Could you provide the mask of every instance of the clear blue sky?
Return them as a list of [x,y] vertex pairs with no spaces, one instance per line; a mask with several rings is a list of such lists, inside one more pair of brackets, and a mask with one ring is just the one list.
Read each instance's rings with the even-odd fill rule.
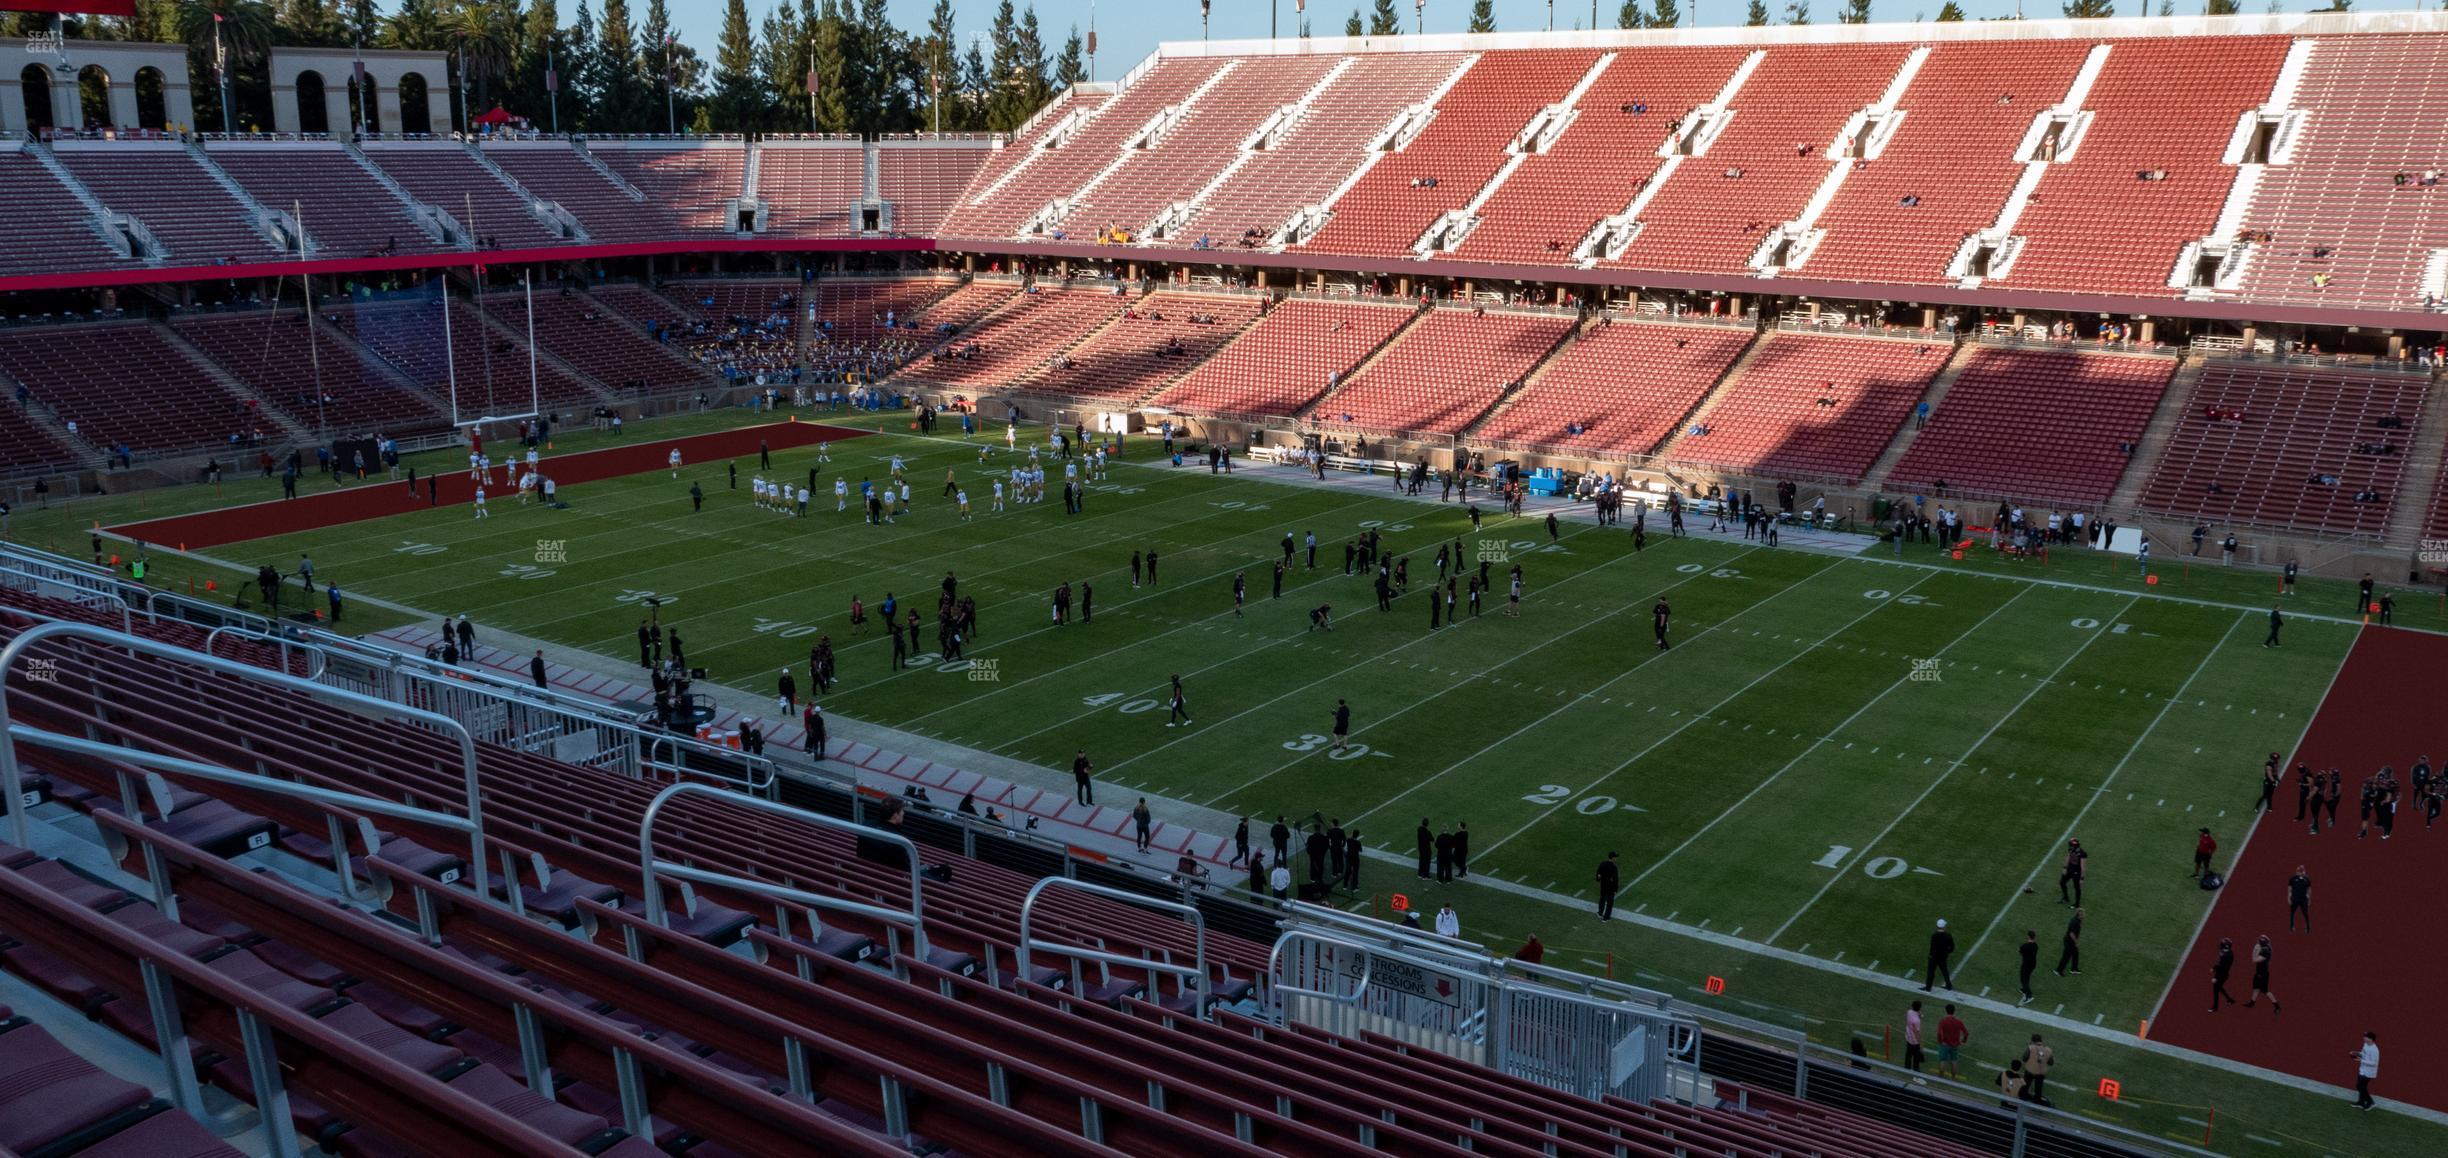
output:
[[[1165,40],[1195,40],[1201,35],[1198,0],[1038,0],[1035,6],[1053,51],[1076,23],[1085,33],[1094,7],[1100,43],[1098,79],[1114,79]],[[1294,0],[1214,0],[1211,33],[1217,39],[1268,35],[1270,2],[1279,15],[1285,36],[1294,30]],[[684,39],[710,58],[719,32],[724,0],[670,0]],[[1531,31],[1546,27],[1547,0],[1495,0],[1498,31]],[[1374,0],[1309,0],[1308,10],[1314,33],[1339,36],[1343,21],[1355,7],[1369,8]],[[1429,32],[1460,32],[1467,21],[1472,0],[1427,0],[1424,25]],[[1695,8],[1701,23],[1715,25],[1740,23],[1748,0],[1682,0],[1687,22]],[[1874,0],[1873,17],[1881,21],[1908,21],[1933,17],[1944,0]],[[985,31],[997,7],[997,0],[956,0],[961,39]],[[1554,20],[1557,28],[1587,27],[1591,18],[1591,0],[1556,0]],[[894,19],[905,29],[922,28],[934,0],[889,0]],[[1973,18],[2013,13],[2015,0],[1958,0]],[[1838,0],[1810,0],[1815,22],[1834,22]],[[2035,18],[2058,14],[2057,0],[2027,0],[2026,14]],[[1600,26],[1611,27],[1621,0],[1597,0]],[[2412,0],[2366,0],[2358,9],[2412,7]],[[2328,6],[2327,0],[2282,0],[2285,11]],[[752,19],[759,17],[777,0],[747,0]],[[2202,0],[2176,0],[2177,13],[2199,13]],[[2141,15],[2140,0],[2118,0],[2120,14]],[[1410,31],[1413,0],[1395,0]],[[2246,11],[2260,11],[2264,0],[2245,0]],[[1781,17],[1785,0],[1771,0],[1771,7]],[[631,0],[633,16],[642,10],[642,0]]]

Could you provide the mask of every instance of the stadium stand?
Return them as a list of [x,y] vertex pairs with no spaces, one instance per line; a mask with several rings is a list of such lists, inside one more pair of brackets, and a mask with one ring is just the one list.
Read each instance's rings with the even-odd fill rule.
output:
[[[585,298],[549,290],[532,295],[535,340],[543,351],[618,393],[657,392],[702,385],[706,379],[703,370]],[[487,298],[486,310],[497,320],[515,331],[525,330],[528,298],[507,292]]]
[[1508,147],[1541,108],[1564,99],[1590,73],[1600,54],[1582,50],[1526,50],[1480,54],[1437,100],[1436,115],[1401,151],[1381,155],[1331,207],[1333,216],[1302,248],[1307,251],[1354,255],[1399,256],[1411,250],[1443,215],[1469,206],[1509,162]]
[[1323,87],[1287,94],[1286,117],[1265,140],[1265,148],[1244,151],[1235,168],[1201,198],[1184,228],[1156,241],[1162,245],[1191,245],[1204,236],[1217,248],[1258,248],[1305,208],[1320,204],[1371,159],[1370,142],[1393,128],[1396,117],[1426,99],[1470,58],[1450,53],[1379,53],[1354,56],[1326,76]]
[[1907,60],[1907,45],[1778,45],[1771,48],[1734,93],[1729,105],[1734,115],[1721,126],[1682,124],[1683,134],[1716,133],[1705,153],[1685,157],[1637,215],[1641,230],[1611,264],[1641,268],[1727,273],[1744,272],[1772,230],[1799,215],[1834,167],[1848,162],[1827,155],[1853,114],[1875,103]]
[[858,141],[776,141],[756,145],[756,194],[770,209],[765,231],[778,235],[800,237],[840,237],[858,232],[857,208],[866,191],[866,150]]
[[[433,239],[392,192],[338,146],[293,142],[270,143],[222,142],[211,146],[206,156],[266,207],[299,212],[316,257],[355,258],[386,252],[433,253],[445,247]],[[444,208],[456,218],[457,208]]]
[[[285,410],[311,430],[324,423],[334,430],[402,435],[446,428],[446,417],[431,395],[402,381],[328,327],[312,337],[320,346],[310,353],[308,328],[303,314],[292,310],[192,316],[171,323],[174,331],[275,406]],[[318,407],[317,382],[331,399]]]
[[874,147],[877,195],[889,208],[888,229],[895,234],[926,236],[940,231],[949,212],[972,183],[993,152],[988,142],[982,140],[938,139],[913,141],[878,141]]
[[[1246,140],[1277,112],[1287,94],[1307,92],[1337,64],[1337,57],[1261,57],[1233,61],[1204,93],[1148,144],[1124,150],[1111,171],[1078,195],[1079,205],[1064,220],[1075,225],[1118,225],[1134,235],[1157,233],[1155,224],[1172,204],[1187,202],[1228,167]],[[1180,232],[1183,227],[1177,224],[1163,232]]]
[[60,181],[18,142],[0,142],[0,202],[10,207],[12,244],[0,248],[0,273],[22,275],[61,271],[100,269],[126,264],[123,256],[99,234],[91,216]]
[[[962,330],[932,356],[912,364],[905,372],[911,379],[947,387],[1003,386],[1121,314],[1131,300],[1111,290],[1083,288],[1067,290],[1024,290],[1008,304]],[[921,317],[924,322],[936,322],[935,313],[954,299],[949,299]]]
[[2386,78],[2442,75],[2448,68],[2448,36],[2327,37],[2310,42],[2308,61],[2290,105],[2306,112],[2286,163],[2264,166],[2240,234],[2249,241],[2238,296],[2274,304],[2395,309],[2436,308],[2441,289],[2424,285],[2427,269],[2448,246],[2448,217],[2441,214],[2448,186],[2422,180],[2448,156],[2448,88],[2392,83]]
[[1300,298],[1279,301],[1239,337],[1151,401],[1151,405],[1183,413],[1288,416],[1302,412],[1346,376],[1419,314],[1415,306],[1405,302],[1328,300]]
[[611,142],[589,142],[587,152],[669,214],[672,229],[684,234],[727,234],[739,223],[731,215],[731,207],[743,198],[746,148],[738,142],[709,142],[687,145]]
[[1407,328],[1396,341],[1317,404],[1312,413],[1317,422],[1339,427],[1454,435],[1470,425],[1516,385],[1572,331],[1575,323],[1571,317],[1549,314],[1447,308],[1432,311]]
[[885,335],[919,328],[917,318],[958,288],[954,281],[933,279],[834,278],[820,281],[814,286],[812,306],[819,329],[834,340],[867,341]]
[[1654,176],[1662,161],[1657,152],[1669,124],[1716,97],[1747,53],[1737,48],[1707,49],[1641,47],[1614,50],[1602,74],[1574,106],[1574,118],[1543,151],[1529,156],[1480,210],[1481,221],[1454,251],[1458,258],[1550,264],[1566,261],[1600,220],[1621,213]]
[[479,248],[520,248],[561,244],[564,238],[538,221],[525,197],[493,176],[464,145],[450,142],[369,142],[362,147],[367,157],[419,201],[443,209],[480,240]]
[[193,161],[185,147],[167,142],[97,142],[63,141],[50,146],[63,165],[105,204],[140,219],[167,251],[171,261],[181,264],[274,260],[284,255],[248,220],[249,210]]
[[1525,387],[1472,432],[1473,441],[1536,445],[1567,453],[1644,456],[1655,448],[1720,380],[1755,338],[1750,329],[1629,322],[1585,328],[1535,375]]
[[[174,450],[223,445],[230,436],[274,424],[252,413],[246,401],[223,390],[204,369],[153,326],[142,322],[0,329],[0,374],[24,387],[35,400],[47,405],[62,424],[75,423],[77,438],[99,449],[123,444],[138,451]],[[138,390],[132,383],[176,384],[168,389]]]
[[593,166],[568,143],[548,142],[493,142],[481,146],[485,156],[532,193],[561,205],[578,219],[591,241],[599,243],[653,241],[670,237],[673,227],[651,198],[634,197]]
[[1805,334],[1775,334],[1764,337],[1745,368],[1735,375],[1662,452],[1671,460],[1766,476],[1805,476],[1856,482],[1877,459],[1949,358],[1948,348],[1924,342]]
[[2174,358],[1995,348],[1973,349],[1924,428],[1911,434],[1912,443],[1885,478],[1887,486],[1924,493],[1945,484],[1943,493],[2044,501],[2089,506],[2104,502],[2115,489],[2177,366]]
[[2141,498],[2146,509],[2181,518],[2338,534],[2376,536],[2386,527],[2404,471],[2411,431],[2417,428],[2426,399],[2428,377],[2409,374],[2363,373],[2304,366],[2263,365],[2220,359],[2205,364]]
[[[1226,62],[1198,59],[1160,59],[1144,76],[1111,99],[1095,103],[1079,102],[1080,123],[1058,139],[1051,134],[1067,119],[1070,109],[1060,103],[1039,114],[1036,136],[1025,135],[1004,147],[1015,158],[1005,163],[1009,174],[976,188],[949,214],[943,229],[949,235],[1009,240],[1023,235],[1025,226],[1045,215],[1054,201],[1073,197],[1096,176],[1126,159],[1125,152],[1157,122],[1188,101]],[[1072,216],[1044,232],[1050,237],[1075,236],[1085,241],[1107,226],[1129,227],[1127,223],[1093,220]],[[994,164],[979,174],[982,182],[994,175]]]
[[[2024,241],[2000,283],[2019,290],[2052,289],[2151,297],[2173,296],[2179,255],[2187,244],[2211,233],[2237,172],[2221,160],[2241,114],[2265,102],[2290,41],[2278,36],[2175,40],[2138,39],[2109,42],[2106,63],[2082,104],[2094,116],[2069,159],[2048,166],[2014,228]],[[2102,221],[2103,205],[2116,206],[2113,226]],[[2171,89],[2186,93],[2180,102],[2165,99]]]
[[445,342],[441,311],[428,299],[359,304],[351,309],[326,309],[334,324],[412,381],[428,389],[449,409],[454,370],[459,415],[524,413],[537,393],[546,401],[595,403],[601,396],[548,363],[538,363],[532,392],[524,343],[487,327],[466,301],[455,296],[450,303],[449,342]]
[[1262,301],[1254,297],[1183,293],[1163,291],[1141,299],[1056,359],[1020,376],[1014,384],[1020,390],[1116,403],[1138,402],[1195,367],[1240,334],[1259,312]]
[[1013,135],[990,150],[970,184],[948,212],[940,232],[952,236],[964,236],[962,223],[964,207],[994,196],[1048,150],[1044,147],[1060,133],[1067,134],[1075,127],[1093,120],[1114,97],[1110,86],[1077,86],[1064,92],[1039,111]]
[[64,444],[22,407],[12,402],[0,405],[0,461],[8,464],[6,472],[10,474],[78,463],[90,457],[89,451]]
[[1828,280],[1854,279],[1907,284],[1947,284],[1948,267],[1966,235],[1990,228],[2026,168],[2013,153],[2039,110],[2060,102],[2091,49],[2084,42],[1970,42],[1935,44],[1902,96],[1903,118],[1875,160],[1854,166],[1815,224],[1826,233],[1791,276]]

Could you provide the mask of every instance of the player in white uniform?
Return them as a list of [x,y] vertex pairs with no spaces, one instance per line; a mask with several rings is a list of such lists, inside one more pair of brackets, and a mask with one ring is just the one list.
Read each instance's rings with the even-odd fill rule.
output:
[[1002,480],[994,480],[992,484],[992,500],[991,511],[1001,513],[1004,509],[1004,484]]
[[836,500],[836,513],[841,513],[846,510],[847,494],[846,478],[837,476],[833,487]]
[[956,499],[960,520],[965,523],[971,520],[971,510],[965,489],[956,491]]
[[1017,427],[1016,422],[1007,424],[1006,440],[1008,449],[1016,449]]
[[483,459],[481,453],[472,451],[469,456],[470,477],[472,481],[482,481]]
[[818,448],[817,462],[830,462],[829,449],[829,441],[820,441]]
[[1103,447],[1099,446],[1091,452],[1091,476],[1094,480],[1103,481],[1106,476],[1106,455]]
[[890,460],[890,473],[895,480],[902,479],[905,467],[904,460],[896,453]]
[[766,502],[766,483],[761,476],[752,476],[752,504],[758,507],[764,506]]
[[480,484],[474,491],[474,519],[483,519],[489,517],[486,502],[486,492]]
[[806,515],[811,493],[804,487],[800,487],[797,492],[797,516],[802,517]]
[[668,461],[674,480],[677,478],[677,473],[682,464],[682,456],[679,448],[675,447],[669,452]]
[[897,513],[906,514],[910,507],[910,487],[906,481],[901,481],[898,490],[898,508]]

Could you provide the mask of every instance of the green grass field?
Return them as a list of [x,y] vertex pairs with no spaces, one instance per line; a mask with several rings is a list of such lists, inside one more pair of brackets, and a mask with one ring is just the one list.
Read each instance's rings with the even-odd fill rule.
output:
[[[1606,967],[1680,994],[1712,974],[1729,980],[1716,1005],[1836,1044],[1899,1020],[1906,994],[1867,975],[1917,973],[1934,918],[1958,931],[1957,987],[2013,1004],[2015,945],[2032,928],[2046,947],[2037,1001],[2024,1012],[1977,1011],[1979,1081],[2030,1025],[2058,1032],[2064,1106],[2157,1135],[2199,1142],[2201,1110],[2219,1110],[2212,1148],[2233,1153],[2438,1153],[2438,1127],[2388,1115],[2353,1120],[2332,1099],[2061,1030],[2070,1024],[2130,1034],[2156,1005],[2210,900],[2184,876],[2196,827],[2240,845],[2264,754],[2293,747],[2353,639],[2345,585],[2307,582],[2281,650],[2261,648],[2273,576],[2169,564],[2158,587],[2144,586],[2132,563],[2077,552],[2049,567],[1952,560],[1929,548],[1848,555],[1753,547],[1734,533],[1648,541],[1570,521],[1554,545],[1535,521],[1493,518],[1475,534],[1458,505],[1400,499],[1390,489],[1320,490],[1261,466],[1228,478],[1155,464],[1145,443],[1069,518],[1057,499],[993,514],[973,444],[911,436],[894,432],[837,444],[809,519],[757,511],[716,462],[565,489],[572,510],[444,508],[207,551],[240,571],[308,554],[354,594],[633,661],[640,601],[652,594],[715,680],[770,696],[776,668],[803,666],[815,630],[832,634],[843,678],[826,710],[1057,769],[1084,747],[1108,786],[1265,818],[1325,813],[1407,861],[1418,823],[1468,822],[1474,875],[1450,887],[1418,880],[1391,858],[1370,865],[1360,905],[1399,890],[1427,908],[1452,899],[1470,936],[1507,947],[1534,930],[1573,968]],[[1432,633],[1421,594],[1377,612],[1367,579],[1341,574],[1343,541],[1378,527],[1424,588],[1441,542],[1522,564],[1530,593],[1517,620],[1494,597],[1477,618]],[[847,603],[896,593],[928,616],[947,568],[980,603],[972,659],[992,661],[993,680],[921,666],[895,672],[878,633],[850,634]],[[2093,853],[2084,976],[2050,977],[2060,927],[2055,864],[2069,835]],[[882,479],[893,453],[907,458],[916,510],[893,527],[870,527],[828,502],[833,474]],[[131,520],[133,499],[111,498],[23,523],[20,535],[80,549],[84,520]],[[1610,849],[1622,855],[1626,920],[1601,926],[1587,913],[1592,867]],[[193,487],[144,499],[147,517],[255,498],[265,484],[239,482],[217,496]],[[1053,627],[1049,592],[1060,582],[1095,584],[1094,622]],[[1268,589],[1281,536],[1314,531],[1319,563]],[[1184,676],[1195,727],[1167,729],[1163,695],[1170,675]],[[947,466],[959,471],[978,516],[964,525],[938,495]],[[1338,696],[1353,706],[1353,748],[1333,754],[1323,742]],[[1161,586],[1132,588],[1127,567],[1133,549],[1161,552]],[[1674,604],[1673,648],[1653,647],[1648,609],[1661,594]],[[655,424],[655,438],[740,421],[716,415]],[[2118,1104],[2076,1095],[2103,1073],[2127,1083]],[[2439,625],[2427,595],[2400,607],[2401,624]],[[803,479],[814,450],[775,456],[780,476]],[[162,568],[172,580],[229,573],[192,559]],[[1333,603],[1336,630],[1309,632],[1307,610]],[[1229,580],[1245,567],[1252,598],[1236,617]],[[353,627],[366,631],[404,618],[370,608]],[[690,511],[688,480],[707,487],[706,510]]]

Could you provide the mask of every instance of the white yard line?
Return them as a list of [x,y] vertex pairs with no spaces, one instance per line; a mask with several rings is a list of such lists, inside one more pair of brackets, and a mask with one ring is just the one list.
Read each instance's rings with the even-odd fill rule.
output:
[[2043,853],[2040,861],[1963,955],[1962,962],[1967,965],[1998,926],[2003,923],[2019,898],[2030,889],[2054,858],[2055,850],[2063,846],[2095,805],[2103,798],[2157,728],[2184,699],[2185,694],[2233,635],[2236,628],[2249,619],[2240,613],[2236,619],[2174,692],[2163,701],[2162,708],[2138,735],[2126,752],[2066,827],[2065,832]]
[[[2043,679],[2035,681],[2032,688],[1973,742],[1970,746],[1868,842],[1861,846],[1860,857],[1865,857],[1947,780],[1955,769],[1971,759],[1981,747],[2043,690],[2052,685],[2061,673],[2100,639],[2110,634],[2105,629],[2093,632]],[[1805,904],[1769,935],[1765,942],[1772,944],[1849,874],[1840,869],[1830,874],[1828,879]],[[2127,596],[2127,602],[2116,614],[2122,615],[2138,601],[2138,597]],[[2110,622],[2113,617],[2101,616],[2102,623]]]

